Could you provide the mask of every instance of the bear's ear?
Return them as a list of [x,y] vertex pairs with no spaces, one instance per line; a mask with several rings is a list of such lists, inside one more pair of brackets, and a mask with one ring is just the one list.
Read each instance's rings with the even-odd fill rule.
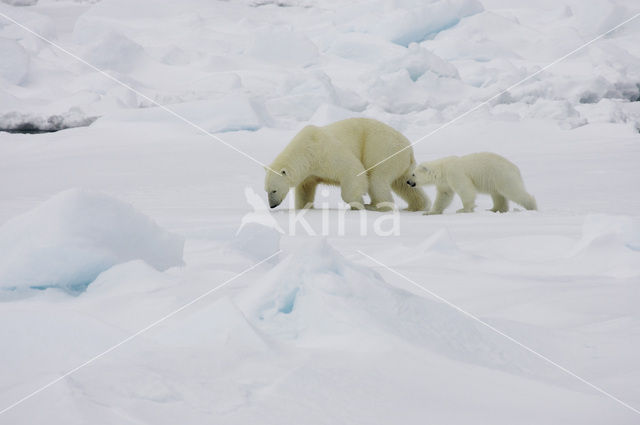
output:
[[268,176],[269,173],[278,174],[280,174],[272,168],[268,166],[263,166],[264,169]]

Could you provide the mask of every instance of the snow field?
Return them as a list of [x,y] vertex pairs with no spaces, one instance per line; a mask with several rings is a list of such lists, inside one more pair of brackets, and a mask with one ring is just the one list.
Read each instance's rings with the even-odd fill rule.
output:
[[[635,424],[637,414],[434,298],[428,293],[361,255],[360,250],[635,407],[640,406],[638,283],[640,278],[638,170],[640,19],[619,29],[414,146],[417,161],[494,150],[516,163],[540,206],[539,212],[489,213],[490,197],[479,195],[477,213],[457,216],[458,198],[446,214],[434,218],[401,211],[397,236],[379,236],[372,227],[379,214],[369,213],[363,236],[359,212],[345,214],[345,235],[336,231],[340,197],[337,188],[321,188],[317,200],[328,205],[329,229],[323,234],[324,210],[309,211],[305,217],[318,236],[309,236],[301,226],[291,229],[288,210],[264,208],[263,168],[0,17],[0,128],[71,129],[47,134],[0,134],[0,410],[162,318],[168,319],[0,416],[2,423],[104,424],[167,423],[450,424]],[[40,1],[24,8],[0,2],[0,11],[92,62],[113,76],[262,162],[268,164],[304,124],[322,125],[351,116],[370,116],[393,126],[415,141],[638,12],[634,1],[525,0],[273,1]],[[172,314],[206,292],[210,295]]]
[[[397,406],[406,410],[402,417],[410,423],[419,423],[426,413],[415,407],[427,395],[430,414],[443,420],[463,421],[485,414],[488,404],[504,410],[488,417],[508,423],[526,412],[534,423],[562,417],[570,424],[579,416],[581,422],[595,423],[612,418],[624,424],[634,418],[562,373],[527,354],[523,350],[443,304],[389,285],[360,255],[356,265],[322,240],[311,241],[303,248],[286,251],[275,265],[266,265],[256,272],[261,278],[247,277],[161,324],[63,383],[39,401],[48,405],[48,414],[75,423],[99,413],[106,423],[117,421],[121,414],[107,406],[122,406],[144,421],[169,421],[186,417],[196,421],[214,416],[238,423],[260,416],[267,424],[292,420],[309,407],[311,424],[331,419],[391,420]],[[71,298],[56,296],[55,292],[45,291],[41,297],[15,301],[2,313],[24,318],[13,330],[36,323],[54,313],[58,318],[38,331],[40,340],[66,330],[81,338],[69,340],[64,348],[54,343],[44,359],[30,337],[14,338],[9,353],[25,352],[38,367],[18,368],[9,376],[36,376],[52,364],[73,366],[77,360],[121,339],[211,287],[210,273],[197,272],[197,259],[188,267],[160,273],[139,260],[118,265],[101,274],[82,296]],[[419,248],[419,261],[434,265],[434,275],[415,279],[432,285],[444,257],[477,256],[466,248],[452,248],[457,242],[441,230]],[[73,393],[75,402],[102,400],[101,404],[84,413],[65,403],[48,404],[48,398],[67,400]],[[555,330],[551,339],[559,349],[577,337]],[[538,345],[542,328],[535,326],[527,328],[528,341]],[[597,220],[610,232],[620,225],[616,219],[601,217]],[[490,323],[512,332],[519,330],[515,323],[494,319]],[[36,302],[42,310],[37,316],[26,316],[25,306]],[[16,382],[8,396],[29,388],[9,377],[7,382]],[[79,319],[90,311],[105,326]],[[273,410],[282,397],[298,401]],[[174,357],[187,357],[190,364],[177,364]],[[19,421],[22,416],[10,411],[7,418]],[[499,405],[491,395],[494,390],[501,393]],[[488,392],[484,382],[491,382],[492,392]],[[83,346],[79,353],[68,348]],[[37,411],[30,419],[42,417]],[[257,226],[248,232],[261,232]],[[381,406],[369,405],[375,399]]]

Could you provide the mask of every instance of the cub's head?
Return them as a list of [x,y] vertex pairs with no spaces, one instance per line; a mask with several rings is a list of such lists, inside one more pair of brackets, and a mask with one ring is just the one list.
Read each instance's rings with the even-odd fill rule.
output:
[[435,175],[431,169],[430,169],[428,164],[424,163],[414,167],[408,180],[407,179],[407,184],[413,187],[417,185],[421,186],[424,185],[436,184]]
[[265,168],[266,173],[265,182],[265,190],[267,194],[270,208],[274,208],[281,204],[288,193],[291,186],[290,179],[286,169],[282,169],[278,171],[267,168]]

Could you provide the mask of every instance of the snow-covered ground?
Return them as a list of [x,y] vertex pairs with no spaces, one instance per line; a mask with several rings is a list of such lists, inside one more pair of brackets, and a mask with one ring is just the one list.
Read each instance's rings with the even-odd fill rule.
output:
[[[75,128],[41,134],[0,133],[0,412],[0,424],[108,424],[166,423],[303,424],[640,424],[640,224],[640,17],[502,94],[504,90],[640,12],[637,0],[414,0],[337,2],[331,0],[37,1],[5,0],[0,5],[0,128],[7,130]],[[402,211],[397,215],[343,211],[335,187],[318,193],[317,204],[330,206],[307,213],[293,225],[287,202],[269,214],[262,210],[264,168],[303,125],[328,123],[351,116],[373,117],[392,125],[414,141],[435,132],[414,147],[418,161],[485,150],[500,153],[517,164],[541,211],[492,214],[488,196],[480,196],[475,214],[455,214],[459,199],[440,217]],[[538,353],[533,353],[428,293],[432,292]],[[130,87],[134,92],[67,54],[72,53]],[[34,392],[89,360],[93,361],[38,393]],[[18,22],[68,51],[57,49],[7,18]],[[437,129],[495,95],[494,99],[442,129]],[[162,104],[200,128],[188,124],[157,105]],[[257,163],[224,145],[221,140],[256,159]]]

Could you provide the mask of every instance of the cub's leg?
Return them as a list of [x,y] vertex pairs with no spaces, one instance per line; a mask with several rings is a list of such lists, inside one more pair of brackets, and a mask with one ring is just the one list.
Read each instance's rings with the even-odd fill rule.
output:
[[445,209],[450,205],[453,199],[454,195],[454,191],[450,188],[444,189],[438,189],[435,202],[431,211],[424,214],[434,215],[438,214],[442,214]]
[[500,213],[508,212],[509,208],[508,200],[505,197],[498,193],[495,193],[491,194],[493,202],[493,208],[490,209],[490,211],[495,212],[502,212]]
[[476,189],[471,180],[466,175],[459,173],[457,173],[450,178],[450,184],[452,188],[460,197],[463,204],[463,208],[456,211],[458,213],[464,213],[473,212],[475,207],[475,201],[477,193]]
[[313,208],[313,204],[316,190],[318,182],[314,177],[309,177],[296,187],[295,192],[295,209]]

